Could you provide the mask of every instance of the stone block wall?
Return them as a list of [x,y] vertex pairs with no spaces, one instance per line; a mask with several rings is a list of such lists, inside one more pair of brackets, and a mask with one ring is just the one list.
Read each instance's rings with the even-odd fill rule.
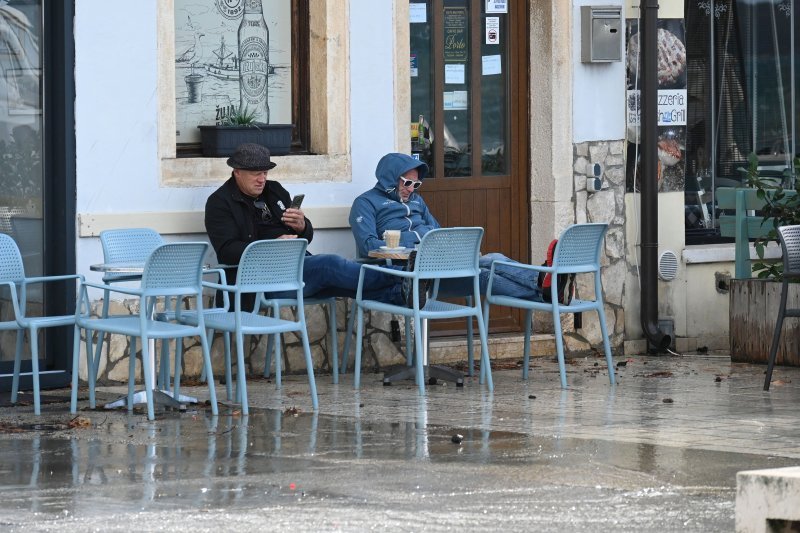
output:
[[[625,173],[624,140],[580,142],[574,145],[573,167],[575,223],[604,222],[609,224],[605,245],[605,253],[602,259],[602,277],[607,325],[612,348],[615,352],[621,349],[624,336],[624,318],[623,297],[628,266],[625,255],[625,235],[624,231],[625,211],[624,197],[625,193]],[[578,329],[567,327],[565,337],[566,351],[573,352],[603,351],[598,319],[594,313],[583,313],[582,327]],[[591,193],[587,188],[587,181],[595,163],[600,163],[602,170],[602,189]],[[577,276],[577,294],[590,297],[594,294],[591,276]]]
[[[365,314],[365,332],[363,336],[362,373],[376,372],[381,368],[406,362],[400,344],[392,341],[390,323],[393,317],[385,313]],[[308,305],[305,310],[311,353],[315,371],[324,374],[332,374],[333,354],[327,333],[329,329],[329,314],[323,305]],[[119,335],[112,335],[110,344],[103,345],[98,374],[98,383],[105,384],[127,382],[129,361],[128,356],[131,346],[129,338]],[[283,335],[282,368],[283,373],[302,373],[306,371],[301,339],[292,332]],[[244,357],[248,375],[263,375],[268,336],[245,336]],[[203,365],[200,338],[191,337],[183,339],[182,378],[198,378],[201,374]],[[343,353],[348,313],[352,311],[353,301],[348,299],[337,299],[338,356],[340,365]],[[224,375],[224,341],[221,333],[215,333],[211,353],[214,375]],[[138,314],[138,300],[120,302],[112,301],[109,307],[109,314]],[[80,379],[85,382],[87,378],[85,333],[82,333]],[[137,341],[136,375],[138,381],[143,381],[141,363],[142,345]],[[102,308],[102,300],[93,302],[92,314],[99,317]],[[353,343],[347,371],[353,371],[355,348]],[[285,308],[281,314],[286,318],[294,318],[295,309]],[[170,362],[174,364],[175,344],[173,340],[169,344]],[[232,340],[232,365],[236,373],[236,347]],[[160,352],[160,340],[156,345],[156,350]],[[401,331],[404,324],[400,318]]]

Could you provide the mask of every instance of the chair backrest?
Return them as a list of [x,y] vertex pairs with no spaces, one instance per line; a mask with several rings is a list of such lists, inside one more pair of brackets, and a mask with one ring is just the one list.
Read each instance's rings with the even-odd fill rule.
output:
[[182,242],[166,244],[157,247],[150,255],[146,262],[142,277],[141,287],[146,295],[198,295],[202,293],[202,273],[204,261],[209,245],[205,242]]
[[484,232],[483,228],[477,227],[457,227],[431,230],[423,236],[419,245],[414,269],[417,274],[424,278],[452,278],[474,276],[479,272],[478,262],[482,237]]
[[237,285],[240,291],[245,293],[256,292],[271,292],[296,290],[302,287],[302,282],[304,259],[308,241],[304,239],[275,239],[256,241],[250,244],[245,250],[238,266]]
[[800,225],[791,225],[789,226],[782,226],[778,227],[778,234],[783,254],[783,274],[785,278],[800,278]]
[[600,271],[600,260],[604,237],[608,229],[608,223],[586,223],[569,226],[559,237],[553,261],[553,267],[562,272],[583,272]]
[[[104,230],[100,234],[105,263],[144,263],[155,249],[164,243],[160,234],[154,230],[147,228],[132,228],[124,229]],[[112,273],[105,273],[103,281],[111,281],[122,278],[131,278],[130,274]]]
[[13,238],[9,235],[4,233],[0,233],[0,281],[6,281],[19,282],[25,278],[25,273],[22,258],[18,247]]

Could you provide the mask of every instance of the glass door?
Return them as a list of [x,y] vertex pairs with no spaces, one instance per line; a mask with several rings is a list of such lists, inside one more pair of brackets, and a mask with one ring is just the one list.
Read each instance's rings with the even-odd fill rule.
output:
[[[411,134],[412,154],[427,163],[432,171],[421,192],[432,212],[442,226],[482,226],[485,230],[482,252],[499,252],[526,263],[529,259],[528,155],[527,2],[487,2],[483,0],[429,0],[410,2],[410,38]],[[491,331],[517,331],[520,325],[519,316],[509,310],[492,310]],[[461,331],[461,321],[438,326],[439,334]]]
[[[41,0],[0,0],[0,231],[12,236],[20,249],[27,277],[74,271],[74,128],[73,39],[72,30],[74,5],[72,1],[45,3]],[[56,328],[40,337],[42,386],[67,383],[67,362],[71,357],[71,332]],[[74,308],[74,291],[56,283],[53,288],[33,287],[28,293],[26,314],[33,316],[70,313]],[[16,332],[0,332],[0,389],[8,389],[15,350]],[[8,289],[4,288],[0,292],[0,321],[14,319]],[[30,371],[29,339],[25,340],[22,373]],[[29,378],[23,375],[21,385],[22,390],[30,386]]]

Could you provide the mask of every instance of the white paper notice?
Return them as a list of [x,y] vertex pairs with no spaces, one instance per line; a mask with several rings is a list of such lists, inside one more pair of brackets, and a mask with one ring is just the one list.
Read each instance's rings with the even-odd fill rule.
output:
[[482,56],[482,73],[484,76],[489,75],[496,75],[502,73],[501,60],[501,55],[491,55],[489,56]]
[[444,110],[450,111],[459,110],[466,110],[468,107],[468,92],[466,91],[443,92],[443,104]]
[[485,22],[485,40],[486,44],[499,44],[500,28],[499,17],[486,17]]
[[465,64],[445,64],[445,84],[465,84]]
[[409,23],[427,23],[426,3],[409,3]]
[[507,13],[508,0],[486,0],[486,13]]

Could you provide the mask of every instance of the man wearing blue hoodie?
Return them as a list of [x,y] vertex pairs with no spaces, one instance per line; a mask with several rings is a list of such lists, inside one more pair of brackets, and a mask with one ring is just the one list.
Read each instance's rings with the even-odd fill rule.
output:
[[[409,248],[415,247],[426,232],[441,227],[418,192],[428,174],[428,164],[401,153],[390,153],[380,158],[375,171],[377,182],[374,188],[358,196],[351,207],[349,222],[354,236],[359,257],[366,257],[368,252],[386,244],[382,237],[385,230],[401,230],[400,245]],[[538,273],[530,270],[519,269],[504,265],[498,265],[492,293],[524,298],[541,298],[541,292],[537,286]],[[480,278],[481,291],[485,293],[492,261],[497,260],[511,261],[500,253],[491,253],[480,257],[479,264],[482,270]],[[457,287],[442,282],[442,290],[459,293]]]

